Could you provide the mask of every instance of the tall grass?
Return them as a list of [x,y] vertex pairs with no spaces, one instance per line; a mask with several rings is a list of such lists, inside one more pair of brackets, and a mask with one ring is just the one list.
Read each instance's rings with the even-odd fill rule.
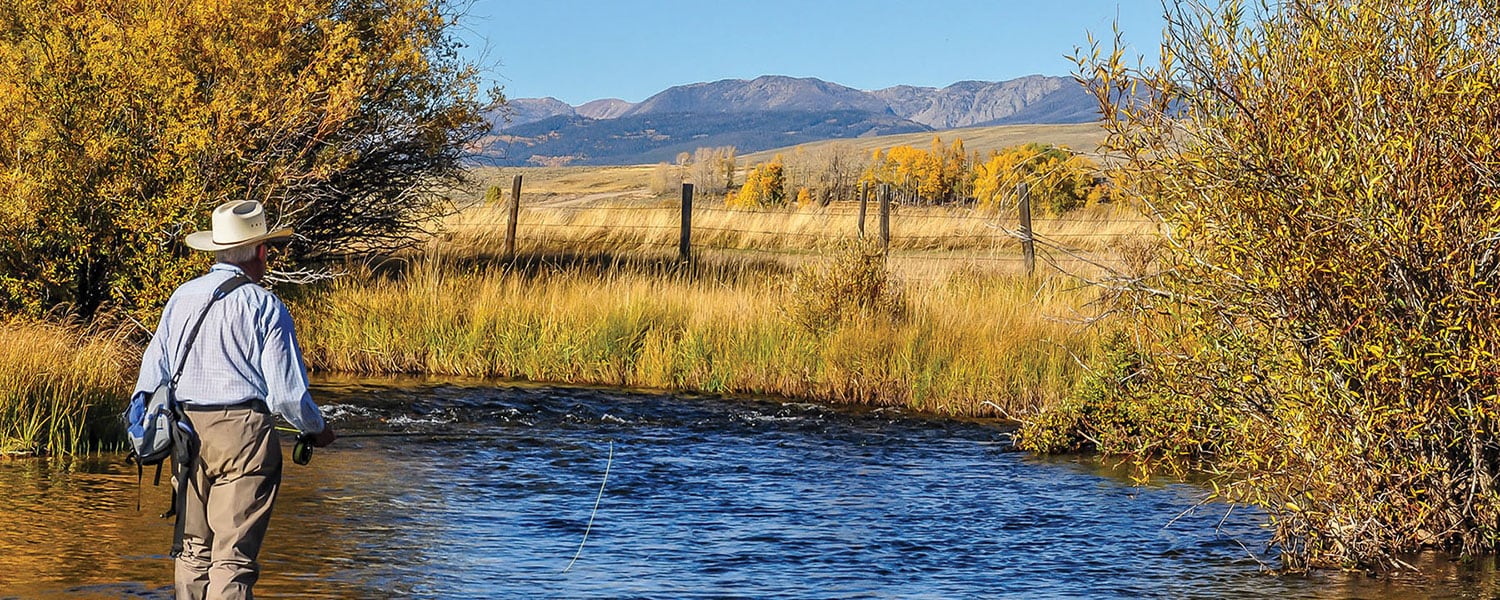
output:
[[[624,251],[656,247],[675,247],[679,241],[681,214],[677,199],[634,203],[574,205],[558,204],[524,205],[518,217],[517,252]],[[814,251],[837,239],[857,237],[859,229],[859,204],[844,202],[821,207],[747,209],[729,208],[705,201],[692,214],[692,240],[695,246],[720,249]],[[892,251],[1020,254],[1019,240],[1010,233],[1018,229],[1016,214],[961,207],[931,206],[897,206],[890,219]],[[1154,236],[1155,226],[1131,207],[1103,204],[1057,216],[1038,215],[1032,222],[1036,236],[1074,250],[1090,252],[1102,250],[1119,239]],[[506,207],[480,204],[470,207],[448,220],[449,242],[456,248],[492,255],[503,253],[504,231],[509,218]],[[864,230],[868,238],[879,236],[879,208],[872,203],[867,210]]]
[[1096,350],[1091,334],[1049,317],[1075,311],[1088,297],[1063,288],[1060,280],[974,275],[906,291],[907,308],[899,320],[856,314],[829,328],[805,328],[787,311],[789,274],[746,264],[683,271],[565,268],[549,270],[466,270],[429,259],[397,279],[368,275],[341,280],[318,292],[293,300],[306,356],[315,369],[360,373],[428,373],[712,392],[766,394],[838,402],[905,407],[943,415],[992,416],[1024,414],[1067,395],[1078,375],[1075,358],[1086,360]]
[[129,370],[137,358],[131,346],[116,337],[91,333],[80,328],[18,320],[0,322],[0,455],[53,454],[79,453],[109,444],[117,433],[113,422],[130,390]]

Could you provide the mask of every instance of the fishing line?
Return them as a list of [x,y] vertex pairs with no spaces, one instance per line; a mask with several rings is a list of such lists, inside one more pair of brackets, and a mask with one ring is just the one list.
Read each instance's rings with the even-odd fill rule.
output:
[[612,465],[613,451],[612,439],[609,443],[609,453],[603,478],[598,495],[584,533],[583,538],[575,555],[562,572],[567,573],[580,557],[595,518],[607,481],[609,472]]
[[[598,493],[580,544],[574,556],[562,572],[567,573],[581,556],[596,517],[607,483],[613,460],[613,440],[609,442],[606,466]],[[355,433],[340,434],[339,438],[409,437],[460,439],[471,439],[500,436],[477,434],[469,434],[406,432],[359,432]],[[291,433],[301,433],[294,429],[277,425],[276,430]],[[299,446],[306,442],[299,440]],[[310,446],[307,450],[310,459]],[[305,460],[300,463],[306,464]]]

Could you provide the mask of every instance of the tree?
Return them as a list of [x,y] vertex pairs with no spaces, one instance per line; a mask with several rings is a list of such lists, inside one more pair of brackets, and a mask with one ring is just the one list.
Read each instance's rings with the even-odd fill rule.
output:
[[[732,182],[735,148],[731,146],[710,148],[699,148],[694,152],[688,168],[689,176],[695,186],[695,193],[718,195],[723,194]],[[730,166],[725,167],[726,161]]]
[[1032,143],[992,152],[987,160],[974,166],[971,188],[976,200],[981,207],[992,209],[1009,209],[1018,185],[1025,183],[1034,206],[1056,215],[1080,208],[1092,197],[1103,197],[1104,191],[1095,192],[1095,177],[1099,170],[1092,161],[1065,148]]
[[944,146],[941,139],[935,136],[932,141],[930,152],[907,146],[895,147],[883,152],[877,150],[860,181],[872,184],[888,184],[907,193],[914,198],[933,203],[954,202],[965,196],[971,185],[971,168],[961,139],[957,139],[950,146]]
[[352,253],[393,250],[408,243],[449,208],[440,193],[463,181],[463,149],[484,132],[476,69],[457,58],[451,9],[441,0],[394,0],[378,3],[319,0],[188,0],[170,3],[124,0],[103,5],[60,5],[32,0],[0,0],[0,230],[0,308],[38,315],[63,304],[85,319],[107,305],[120,305],[150,317],[175,284],[200,267],[204,257],[186,252],[179,240],[183,233],[207,227],[209,209],[226,199],[264,200],[275,225],[293,225],[298,231],[282,269]]
[[782,156],[777,154],[770,163],[759,164],[752,168],[738,193],[733,196],[734,205],[742,207],[783,206],[787,204],[786,182],[782,160]]
[[652,170],[648,185],[652,194],[659,195],[680,192],[683,181],[681,168],[664,162],[659,162]]
[[1225,476],[1220,495],[1266,508],[1287,565],[1400,565],[1397,556],[1427,547],[1475,554],[1500,548],[1500,449],[1493,436],[1500,427],[1500,294],[1499,211],[1500,133],[1500,5],[1451,0],[1301,0],[1247,8],[1234,0],[1212,7],[1188,1],[1171,2],[1160,64],[1137,69],[1126,66],[1119,37],[1112,52],[1095,45],[1081,55],[1079,75],[1101,102],[1120,189],[1144,203],[1166,232],[1160,271],[1116,282],[1124,314],[1136,315],[1123,338],[1129,373],[1069,416],[1080,435],[1121,441],[1107,451],[1206,457]]

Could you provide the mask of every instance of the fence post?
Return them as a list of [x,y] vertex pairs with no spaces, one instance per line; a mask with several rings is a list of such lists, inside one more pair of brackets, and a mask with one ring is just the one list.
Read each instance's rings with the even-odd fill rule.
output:
[[868,182],[861,182],[859,189],[858,237],[861,241],[865,236],[865,228],[868,198],[870,187]]
[[1028,276],[1034,275],[1035,256],[1033,235],[1031,219],[1031,209],[1027,185],[1023,182],[1017,184],[1017,193],[1019,201],[1019,215],[1021,240],[1025,267]]
[[890,235],[890,216],[892,189],[888,184],[883,186],[880,201],[880,232],[882,248],[883,252],[888,253],[889,249]]
[[522,174],[516,174],[513,179],[511,201],[508,208],[509,212],[506,236],[506,257],[509,259],[515,259],[515,247],[520,196],[522,184]]
[[682,183],[681,202],[681,222],[679,252],[679,260],[685,263],[690,261],[691,255],[690,247],[692,202],[694,185],[690,183]]

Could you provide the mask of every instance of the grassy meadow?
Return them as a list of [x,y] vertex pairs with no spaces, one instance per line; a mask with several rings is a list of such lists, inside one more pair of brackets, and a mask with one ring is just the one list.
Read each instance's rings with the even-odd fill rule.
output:
[[[678,264],[679,199],[649,190],[652,166],[475,169],[475,187],[452,193],[459,208],[419,250],[351,268],[331,282],[276,290],[289,300],[311,369],[356,374],[410,373],[475,376],[736,394],[764,394],[825,401],[906,407],[930,414],[1017,418],[1067,397],[1099,346],[1094,331],[1076,324],[1093,310],[1094,294],[1072,278],[1124,260],[1153,237],[1152,224],[1124,206],[1097,205],[1059,217],[1036,216],[1037,275],[1024,274],[1015,215],[939,206],[895,206],[891,215],[891,249],[882,261],[869,261],[870,239],[879,239],[879,208],[869,206],[863,246],[858,240],[858,203],[845,201],[805,208],[729,209],[716,198],[698,198],[693,216],[693,263]],[[14,320],[0,329],[0,454],[68,453],[87,450],[110,429],[126,397],[139,354],[140,330],[100,331]],[[516,256],[505,256],[506,210],[483,201],[483,190],[494,184],[508,192],[513,174],[524,178]],[[872,310],[857,298],[867,290],[840,288],[830,277],[879,286],[890,295],[892,310]],[[988,128],[1008,142],[1026,128]]]
[[[480,174],[498,180],[519,173],[524,178],[515,257],[505,257],[506,208],[474,201],[446,222],[446,233],[395,267],[365,269],[294,301],[310,366],[320,370],[359,373],[430,373],[727,393],[749,393],[910,408],[945,415],[1021,417],[1066,396],[1097,348],[1094,331],[1077,324],[1093,311],[1094,293],[1071,276],[1123,261],[1153,234],[1151,223],[1125,207],[1103,205],[1033,222],[1034,230],[1059,247],[1041,246],[1036,277],[1025,275],[1013,217],[960,207],[900,206],[893,210],[889,258],[858,273],[848,274],[858,227],[858,203],[838,202],[820,208],[730,209],[710,200],[694,206],[692,265],[677,264],[680,211],[677,198],[656,196],[645,189],[646,167],[599,169],[565,168],[501,169]],[[859,291],[815,289],[805,281],[841,268],[853,280],[877,279],[901,295],[901,315],[874,315],[839,298]],[[838,312],[827,327],[807,327],[807,310]],[[872,206],[866,221],[867,238],[878,235],[878,215]]]
[[666,260],[610,263],[534,264],[522,269],[471,269],[425,261],[399,277],[346,278],[293,302],[309,364],[319,370],[358,373],[429,373],[726,393],[766,394],[829,401],[905,407],[944,415],[999,416],[1027,413],[1066,394],[1079,374],[1077,360],[1087,361],[1095,350],[1092,335],[1073,324],[1047,317],[1083,311],[1088,295],[1069,290],[1064,280],[1003,276],[954,277],[940,284],[904,289],[904,309],[897,318],[844,307],[829,328],[803,326],[794,294],[798,275],[776,264],[737,262],[679,271]]
[[[1105,131],[1095,123],[1077,124],[1041,124],[986,126],[945,130],[940,132],[925,132],[829,140],[801,145],[805,150],[815,150],[826,147],[838,147],[866,155],[877,149],[887,149],[897,146],[928,147],[935,135],[947,142],[962,138],[967,151],[985,154],[991,151],[1031,143],[1038,143],[1065,146],[1077,152],[1090,153],[1104,140]],[[749,153],[741,159],[750,164],[769,161],[778,153],[788,153],[789,148]]]

